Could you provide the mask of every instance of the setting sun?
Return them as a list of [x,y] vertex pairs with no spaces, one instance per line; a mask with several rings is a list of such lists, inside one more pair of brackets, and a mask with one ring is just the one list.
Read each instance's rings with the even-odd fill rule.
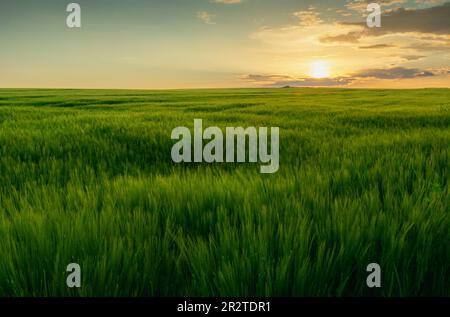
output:
[[330,72],[328,63],[325,61],[315,61],[310,64],[310,75],[311,77],[320,79],[321,78],[325,78],[330,76]]

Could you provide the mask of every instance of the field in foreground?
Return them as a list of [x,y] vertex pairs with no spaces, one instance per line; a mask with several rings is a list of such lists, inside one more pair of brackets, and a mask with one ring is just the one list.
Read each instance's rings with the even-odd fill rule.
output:
[[[364,296],[450,295],[450,89],[409,91],[310,89],[255,89],[251,90],[154,91],[16,90],[0,90],[0,296],[209,296]],[[194,118],[203,119],[204,126],[280,126],[280,171],[276,174],[259,174],[259,164],[177,165],[171,161],[171,130],[178,126],[192,127]],[[66,286],[66,265],[74,261],[82,266],[82,289],[70,291]],[[366,287],[366,266],[374,261],[382,267],[382,288],[375,290]]]

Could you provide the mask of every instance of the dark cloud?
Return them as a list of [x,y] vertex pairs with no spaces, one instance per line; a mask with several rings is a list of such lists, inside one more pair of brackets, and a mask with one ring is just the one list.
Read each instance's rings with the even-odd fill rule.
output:
[[359,49],[377,49],[392,48],[397,46],[390,44],[389,44],[376,44],[374,45],[360,46]]
[[423,58],[427,56],[417,55],[405,55],[400,57],[402,57],[402,58],[407,60],[410,61],[418,60]]
[[270,86],[277,87],[291,86],[296,87],[326,87],[345,86],[353,82],[355,79],[348,77],[340,77],[336,78],[325,78],[321,79],[313,78],[301,78],[296,80],[282,81],[277,82],[270,84]]
[[345,42],[356,43],[361,38],[365,36],[377,36],[392,33],[404,33],[408,32],[429,33],[439,35],[450,35],[450,2],[438,6],[421,9],[410,9],[400,8],[384,12],[382,16],[382,26],[379,28],[368,28],[365,21],[358,23],[342,23],[346,25],[356,25],[365,28],[361,31],[355,31],[335,36],[325,36],[320,39],[322,43],[337,42]]
[[406,46],[403,48],[409,49],[413,49],[419,51],[449,51],[450,49],[450,41],[444,42],[445,41],[442,41],[438,42],[422,42],[411,44],[413,45]]
[[395,68],[379,69],[370,69],[362,70],[358,72],[353,74],[352,77],[359,78],[367,78],[388,79],[403,79],[423,77],[429,77],[434,76],[434,73],[427,71],[414,68],[394,67]]
[[406,79],[435,76],[434,72],[413,68],[395,67],[393,68],[371,69],[362,70],[349,76],[332,78],[325,78],[321,79],[313,78],[296,78],[285,75],[249,75],[241,76],[241,79],[264,87],[283,87],[287,86],[296,87],[331,87],[346,86],[360,79],[366,79],[370,78],[377,79]]
[[393,10],[382,16],[382,28],[371,28],[369,32],[376,33],[394,33],[415,32],[424,33],[443,34],[445,35],[450,34],[450,2],[443,4],[444,5],[429,8],[412,10],[401,8]]
[[342,34],[334,36],[324,36],[320,38],[320,42],[325,43],[332,43],[336,42],[341,43],[358,43],[360,38],[364,36],[367,32],[365,31],[354,31],[344,34]]
[[291,76],[283,75],[272,75],[251,74],[243,76],[240,78],[243,80],[254,82],[268,82],[281,81],[285,80],[287,81],[292,79],[292,77]]
[[303,87],[343,86],[347,85],[353,81],[353,79],[349,77],[327,78],[320,79],[314,78],[296,78],[291,76],[283,75],[267,75],[263,74],[259,75],[252,74],[239,77],[243,80],[256,84],[269,87],[282,87],[286,86]]

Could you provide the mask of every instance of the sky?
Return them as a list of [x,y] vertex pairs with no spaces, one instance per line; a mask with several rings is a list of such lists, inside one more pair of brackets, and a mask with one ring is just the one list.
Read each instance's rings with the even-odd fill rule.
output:
[[[364,88],[405,88],[450,87],[450,1],[446,0],[236,0],[38,0],[0,0],[0,88],[121,88],[152,89],[309,86]],[[381,28],[369,28],[366,23],[367,3],[380,3],[382,10]],[[73,1],[81,6],[81,28],[68,28],[66,7]]]

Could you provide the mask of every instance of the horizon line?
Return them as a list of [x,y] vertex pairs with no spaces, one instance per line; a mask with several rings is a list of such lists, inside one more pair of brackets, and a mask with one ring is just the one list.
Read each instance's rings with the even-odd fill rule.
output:
[[450,89],[450,87],[431,87],[415,88],[401,87],[397,88],[371,87],[338,87],[316,86],[291,86],[289,87],[219,87],[213,88],[209,87],[181,88],[84,88],[62,87],[55,88],[47,87],[0,87],[0,90],[93,90],[97,90],[104,91],[108,90],[123,91],[167,91],[200,90],[238,90],[259,89],[263,90],[272,89],[280,90],[301,89],[323,89],[346,90],[421,90],[444,89]]

